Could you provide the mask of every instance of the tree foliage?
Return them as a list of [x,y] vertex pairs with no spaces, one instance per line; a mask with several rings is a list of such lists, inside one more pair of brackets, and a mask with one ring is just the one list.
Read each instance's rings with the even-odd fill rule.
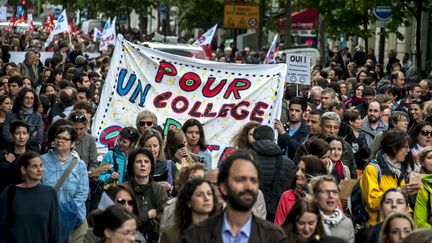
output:
[[178,15],[180,29],[208,28],[217,23],[223,23],[224,4],[224,0],[193,0],[195,1],[187,0],[172,0],[171,3],[179,8]]

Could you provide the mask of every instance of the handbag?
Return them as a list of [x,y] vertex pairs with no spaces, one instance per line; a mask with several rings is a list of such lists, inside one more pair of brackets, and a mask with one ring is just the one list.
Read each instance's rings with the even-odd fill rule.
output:
[[[72,200],[65,202],[59,202],[59,206],[61,219],[61,242],[67,241],[70,235],[74,229],[80,226],[83,222],[80,217],[78,207],[75,202]],[[70,164],[60,177],[55,186],[54,189],[58,192],[68,176],[79,160],[75,157]]]

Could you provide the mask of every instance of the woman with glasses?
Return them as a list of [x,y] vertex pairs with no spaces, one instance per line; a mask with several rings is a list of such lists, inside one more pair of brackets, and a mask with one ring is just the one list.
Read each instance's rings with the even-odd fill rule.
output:
[[181,242],[181,237],[183,233],[191,224],[195,224],[205,220],[216,212],[217,201],[214,189],[209,182],[201,178],[196,178],[186,183],[180,190],[177,198],[175,209],[175,224],[166,228],[165,230],[161,232],[160,239],[160,243],[174,243]]
[[304,155],[301,159],[297,166],[296,177],[291,186],[292,189],[284,192],[281,197],[276,211],[275,219],[274,224],[281,225],[284,221],[286,216],[288,215],[296,201],[307,196],[307,186],[310,178],[316,176],[322,175],[326,175],[327,171],[322,162],[318,157],[311,155]]
[[325,234],[328,235],[340,238],[344,240],[349,243],[354,243],[354,229],[353,224],[350,218],[346,217],[342,210],[338,208],[339,196],[340,191],[339,191],[337,183],[333,176],[320,176],[315,179],[312,183],[312,188],[314,197],[320,211],[321,217],[323,223]]
[[381,147],[373,161],[367,165],[360,180],[361,195],[365,203],[365,209],[369,216],[368,226],[372,226],[380,222],[380,211],[381,209],[380,200],[385,191],[386,191],[390,188],[401,188],[407,195],[414,195],[419,190],[419,184],[414,182],[406,184],[406,179],[408,175],[407,168],[407,164],[404,162],[409,151],[409,138],[406,133],[398,129],[391,129],[384,132],[382,138],[380,147]]
[[164,145],[162,136],[158,130],[151,128],[146,130],[142,133],[138,143],[138,147],[144,148],[152,152],[152,154],[155,159],[155,167],[152,175],[152,179],[157,182],[165,188],[169,195],[173,195],[173,190],[174,188],[176,175],[178,171],[176,166],[174,162],[170,160],[166,160],[164,150]]
[[202,124],[198,120],[194,119],[189,119],[182,125],[182,130],[186,136],[187,143],[187,147],[188,151],[198,157],[198,161],[204,163],[207,169],[212,169],[212,157],[210,152],[207,148],[208,146],[206,142],[204,130]]
[[40,145],[42,141],[44,130],[43,122],[42,117],[38,111],[39,105],[39,100],[34,90],[27,88],[22,88],[18,93],[15,98],[13,106],[11,111],[7,113],[5,122],[3,126],[2,136],[5,141],[11,143],[13,138],[9,132],[9,127],[14,121],[21,120],[29,124],[30,128],[30,135],[29,144],[32,148],[36,150],[40,150]]
[[428,146],[432,146],[432,124],[428,122],[424,121],[420,121],[412,130],[410,134],[410,154],[407,159],[410,163],[411,169],[416,172],[420,171],[421,166],[420,162],[415,160],[416,157],[419,152],[424,148]]
[[155,161],[152,153],[146,149],[142,148],[136,148],[131,151],[128,156],[127,172],[131,179],[124,184],[131,188],[134,192],[138,199],[139,211],[139,231],[142,232],[149,243],[154,243],[158,241],[160,226],[160,222],[164,208],[168,199],[166,191],[161,185],[153,182],[151,175],[155,167]]
[[135,215],[123,207],[119,205],[114,205],[107,208],[103,211],[96,215],[94,217],[95,226],[93,230],[94,234],[103,240],[99,242],[112,243],[122,243],[135,242],[136,238],[136,231],[138,227],[138,223]]
[[125,181],[126,171],[126,162],[129,151],[134,147],[137,142],[139,138],[139,133],[135,128],[131,127],[125,127],[120,131],[119,136],[112,150],[108,151],[102,159],[101,163],[109,163],[114,166],[109,170],[100,174],[98,178],[99,181],[104,183],[113,185],[117,184],[121,184]]
[[152,112],[148,110],[144,110],[137,115],[136,122],[136,127],[141,135],[147,129],[156,127],[158,125],[157,121],[158,122],[156,115]]
[[71,217],[72,222],[66,222],[62,219],[62,232],[65,230],[64,224],[70,223],[71,227],[71,232],[62,233],[62,237],[69,235],[69,242],[81,242],[88,228],[87,223],[85,219],[86,215],[86,207],[85,203],[87,199],[89,191],[89,182],[87,170],[87,167],[84,161],[78,159],[73,155],[72,151],[76,143],[77,135],[78,137],[76,130],[71,126],[59,126],[54,134],[53,148],[49,150],[46,154],[42,155],[43,162],[43,175],[42,184],[48,185],[52,187],[55,187],[62,175],[67,170],[69,166],[73,166],[69,173],[68,177],[64,181],[58,189],[59,203],[65,205],[69,205],[76,209],[74,213],[74,217]]
[[60,242],[60,220],[58,200],[55,190],[51,187],[39,183],[42,178],[43,171],[42,160],[39,154],[30,151],[23,154],[18,161],[18,166],[21,174],[24,179],[22,183],[9,186],[2,194],[0,198],[0,228],[0,242],[2,237],[5,242]]
[[292,209],[284,220],[281,227],[286,234],[288,239],[288,243],[306,242],[313,238],[318,237],[324,235],[324,230],[320,212],[317,204],[312,200],[304,198],[301,198],[294,203]]
[[[123,206],[129,212],[134,214],[137,219],[139,218],[138,206],[136,197],[132,190],[128,187],[124,185],[116,185],[118,186],[113,186],[107,189],[106,193],[113,203],[119,205]],[[85,237],[85,243],[95,243],[99,242],[103,239],[95,236],[91,228],[87,233]],[[145,241],[144,237],[141,233],[137,231],[136,238],[134,242],[140,242],[144,243]],[[98,214],[98,210],[94,210],[88,217],[92,217]],[[106,206],[102,201],[97,208],[105,208]],[[89,222],[90,225],[90,219]]]

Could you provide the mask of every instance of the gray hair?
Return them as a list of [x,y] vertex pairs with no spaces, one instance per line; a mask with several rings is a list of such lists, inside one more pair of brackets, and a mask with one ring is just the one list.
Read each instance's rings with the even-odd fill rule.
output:
[[332,120],[336,121],[339,125],[341,124],[341,120],[338,114],[334,112],[326,112],[323,114],[322,115],[320,119],[320,125],[323,125],[325,120]]
[[333,99],[336,97],[336,93],[335,90],[334,90],[331,88],[325,88],[325,89],[321,91],[321,94],[327,93],[325,94],[330,94]]

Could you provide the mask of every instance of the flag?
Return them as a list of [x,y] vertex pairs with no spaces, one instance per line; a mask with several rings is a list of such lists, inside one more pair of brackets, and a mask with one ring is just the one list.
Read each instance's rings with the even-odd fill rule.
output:
[[16,26],[16,13],[14,13],[11,18],[9,23],[9,27],[13,27]]
[[54,26],[54,21],[51,13],[49,13],[44,24],[44,26],[42,31],[44,32],[48,32],[53,30]]
[[204,46],[210,44],[212,40],[217,28],[217,23],[216,25],[211,28],[211,29],[206,32],[196,40],[193,44],[193,45],[197,45]]
[[100,38],[102,34],[102,30],[101,32],[97,27],[95,27],[93,33],[93,42],[97,42],[95,41]]
[[278,34],[276,34],[268,51],[266,57],[264,61],[264,64],[270,64],[275,63],[275,58],[277,54],[278,50],[278,44],[277,42],[278,38]]
[[69,31],[69,27],[67,17],[66,10],[63,10],[63,11],[57,20],[57,21],[55,24],[53,31],[52,30],[46,42],[45,43],[45,47],[46,47],[50,44],[53,39],[54,35],[65,32],[67,32]]
[[[100,38],[100,43],[99,50],[106,50],[108,49],[108,45],[111,44],[115,45],[116,39],[116,32],[115,28],[116,16],[111,23],[107,22],[104,27],[104,30],[103,31]],[[105,29],[105,26],[106,27],[108,28]]]

